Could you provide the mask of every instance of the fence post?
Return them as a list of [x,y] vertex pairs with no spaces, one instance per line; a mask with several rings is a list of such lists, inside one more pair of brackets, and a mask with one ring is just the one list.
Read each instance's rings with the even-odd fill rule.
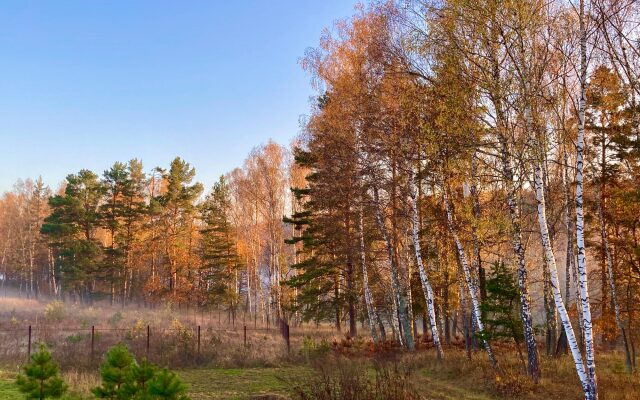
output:
[[148,324],[147,328],[146,353],[147,359],[149,359],[150,340],[150,327]]
[[92,325],[91,330],[91,358],[92,362],[94,358],[94,353],[95,335],[95,326]]
[[199,324],[197,327],[197,351],[198,357],[200,354],[201,334],[201,327]]
[[289,324],[285,322],[284,323],[284,334],[287,346],[287,349],[289,353],[290,351],[290,335]]
[[31,353],[32,335],[32,327],[33,326],[29,325],[28,330],[28,357],[30,358]]
[[247,345],[247,327],[248,326],[244,325],[244,346],[246,349]]

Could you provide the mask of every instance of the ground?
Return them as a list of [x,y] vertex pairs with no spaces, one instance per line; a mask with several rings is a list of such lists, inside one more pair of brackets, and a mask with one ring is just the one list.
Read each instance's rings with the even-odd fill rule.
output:
[[[199,369],[181,370],[179,374],[190,387],[190,395],[193,400],[213,399],[218,400],[240,400],[251,399],[261,395],[285,396],[289,394],[290,388],[302,379],[307,377],[313,372],[309,367],[296,367],[264,368],[230,369]],[[493,398],[487,394],[480,392],[475,393],[463,388],[456,386],[456,382],[435,378],[429,374],[429,370],[422,370],[416,377],[418,383],[427,399],[440,400],[484,400]],[[0,376],[0,400],[23,400],[22,396],[13,382],[10,375],[5,373]]]

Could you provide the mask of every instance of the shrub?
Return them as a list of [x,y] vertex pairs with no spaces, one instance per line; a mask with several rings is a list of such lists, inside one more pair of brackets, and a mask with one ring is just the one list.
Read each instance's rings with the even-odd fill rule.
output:
[[179,378],[176,374],[165,368],[154,375],[152,379],[149,383],[148,393],[152,396],[150,398],[168,400],[188,400],[188,398],[185,394],[187,387]]
[[92,392],[98,398],[121,398],[122,386],[130,381],[130,371],[135,358],[129,352],[127,348],[123,345],[117,345],[109,350],[106,354],[105,362],[102,364],[100,372],[102,380],[102,385],[93,389]]
[[46,305],[44,313],[46,320],[53,323],[58,323],[62,321],[66,316],[65,307],[63,302],[58,300],[54,300]]
[[67,389],[67,385],[63,381],[58,374],[58,366],[54,361],[49,351],[42,345],[40,345],[39,351],[31,356],[31,362],[24,367],[24,374],[18,375],[16,382],[18,387],[21,392],[25,393],[27,399],[35,399],[60,398]]
[[375,365],[375,376],[372,378],[369,372],[369,364],[349,360],[342,358],[337,358],[332,361],[327,359],[316,365],[317,373],[301,386],[295,388],[296,398],[302,400],[333,400],[337,399],[346,400],[416,400],[420,398],[411,384],[410,371],[408,367],[399,364],[379,363]]
[[319,342],[315,341],[311,336],[305,336],[303,340],[301,352],[307,361],[308,362],[313,360],[317,358],[321,358],[325,356],[329,353],[331,349],[330,345],[326,339],[323,339]]
[[157,367],[150,363],[144,358],[139,364],[124,345],[117,345],[108,351],[104,362],[101,368],[102,385],[91,390],[97,398],[148,400],[189,400],[186,394],[187,387],[176,374],[166,369],[158,371]]
[[123,319],[124,318],[120,311],[114,313],[108,320],[107,322],[111,327],[116,328],[118,325]]

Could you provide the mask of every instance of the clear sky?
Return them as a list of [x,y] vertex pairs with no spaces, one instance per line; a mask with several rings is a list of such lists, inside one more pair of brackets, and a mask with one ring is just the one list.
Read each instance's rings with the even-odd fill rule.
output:
[[210,0],[136,1],[92,0],[62,1],[16,0],[3,2],[0,11],[0,192],[10,189],[16,179],[41,176],[54,189],[68,174],[86,167],[100,174],[114,162],[136,157],[142,160],[146,167],[167,166],[173,157],[180,156],[197,168],[197,178],[209,187],[219,175],[241,164],[251,148],[270,139],[286,145],[299,131],[299,117],[309,111],[310,78],[297,63],[308,47],[317,46],[322,31],[336,20],[352,15],[356,0],[272,0],[237,1]]

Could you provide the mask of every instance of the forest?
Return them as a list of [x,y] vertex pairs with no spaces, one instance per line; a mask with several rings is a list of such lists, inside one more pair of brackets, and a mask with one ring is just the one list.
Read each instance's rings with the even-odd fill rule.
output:
[[178,157],[166,166],[147,166],[137,159],[116,162],[102,171],[71,171],[61,184],[36,178],[21,180],[0,199],[1,288],[31,299],[58,299],[88,306],[101,303],[152,308],[168,303],[179,309],[219,311],[229,319],[274,326],[282,321],[292,326],[331,326],[345,346],[360,337],[374,348],[401,354],[429,351],[444,365],[456,348],[464,349],[465,358],[484,358],[497,378],[505,375],[504,358],[515,353],[523,375],[534,385],[553,370],[544,367],[547,357],[569,359],[584,399],[599,398],[600,355],[613,353],[636,384],[636,346],[640,333],[640,81],[640,3],[633,0],[418,0],[361,4],[353,16],[325,29],[318,45],[308,49],[300,60],[316,93],[299,134],[286,146],[270,141],[256,146],[243,163],[208,186],[195,181],[197,167]]

